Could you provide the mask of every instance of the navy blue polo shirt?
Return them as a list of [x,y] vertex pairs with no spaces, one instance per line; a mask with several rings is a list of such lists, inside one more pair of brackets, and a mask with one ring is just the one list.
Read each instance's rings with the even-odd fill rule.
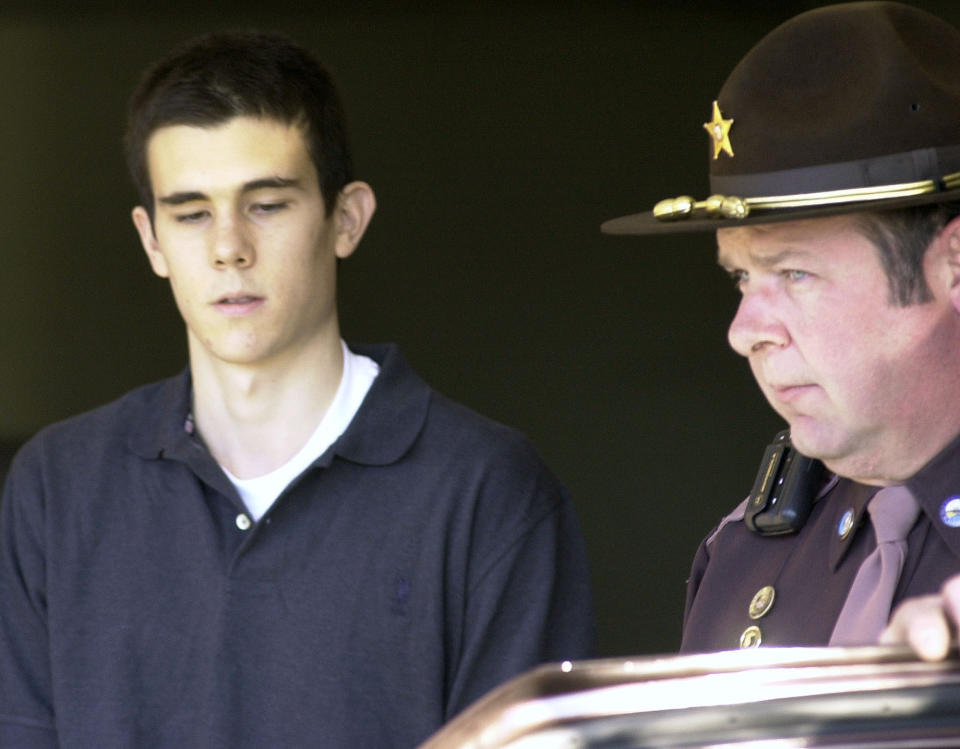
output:
[[233,487],[187,424],[191,388],[188,373],[134,391],[112,404],[45,429],[26,445],[14,461],[5,487],[0,532],[0,746],[139,747],[412,747],[485,692],[536,663],[591,656],[595,638],[585,548],[569,498],[524,437],[436,394],[413,373],[393,346],[354,349],[378,361],[381,371],[349,429],[287,489],[260,522],[249,524]]

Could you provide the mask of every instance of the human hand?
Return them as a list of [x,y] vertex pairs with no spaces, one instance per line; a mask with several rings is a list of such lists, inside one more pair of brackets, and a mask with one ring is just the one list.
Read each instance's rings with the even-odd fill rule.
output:
[[912,598],[903,602],[895,611],[888,625],[880,637],[880,644],[907,644],[921,658],[928,661],[943,660],[950,649],[952,634],[960,624],[960,574],[948,580],[943,586],[940,593]]

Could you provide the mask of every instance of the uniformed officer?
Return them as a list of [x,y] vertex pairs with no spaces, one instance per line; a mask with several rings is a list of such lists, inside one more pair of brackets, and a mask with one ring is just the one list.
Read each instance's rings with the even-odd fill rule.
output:
[[859,644],[877,641],[898,601],[935,591],[960,568],[960,31],[915,7],[889,2],[856,2],[820,8],[797,16],[768,34],[735,67],[713,102],[704,102],[712,197],[667,199],[649,211],[608,221],[602,230],[613,235],[716,230],[719,264],[728,271],[742,296],[728,335],[731,346],[746,358],[765,398],[790,427],[769,447],[750,496],[711,533],[698,550],[689,584],[682,649],[686,651],[777,645]]

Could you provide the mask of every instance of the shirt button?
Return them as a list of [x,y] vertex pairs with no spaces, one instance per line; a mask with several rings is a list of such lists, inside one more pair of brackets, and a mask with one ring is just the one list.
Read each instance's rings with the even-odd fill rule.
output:
[[762,641],[762,632],[758,626],[753,625],[745,629],[740,638],[739,647],[742,649],[758,648]]
[[843,514],[839,522],[837,529],[838,536],[842,539],[846,539],[849,535],[854,525],[854,513],[852,509],[848,509]]
[[241,531],[247,531],[251,526],[251,521],[247,514],[243,513],[239,513],[235,519],[236,525]]
[[768,613],[773,605],[775,597],[775,590],[773,586],[768,585],[757,591],[749,606],[748,613],[750,618],[754,620],[760,619]]

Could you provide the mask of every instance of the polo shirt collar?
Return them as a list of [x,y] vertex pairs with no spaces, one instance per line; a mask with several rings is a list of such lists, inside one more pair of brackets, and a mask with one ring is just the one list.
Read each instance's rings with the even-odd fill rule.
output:
[[[409,366],[396,345],[392,344],[349,346],[355,353],[369,357],[378,363],[380,370],[357,413],[346,430],[318,460],[316,465],[329,465],[334,455],[355,463],[371,465],[385,465],[395,462],[408,452],[421,432],[426,420],[432,391]],[[193,434],[190,418],[192,394],[192,383],[188,368],[180,374],[143,391],[146,397],[137,400],[130,422],[140,426],[132,431],[128,444],[134,453],[148,459],[172,458],[188,462],[197,470],[199,454],[206,455],[211,464],[207,450]]]
[[380,367],[380,371],[356,414],[347,429],[320,460],[321,464],[329,462],[333,454],[352,462],[370,465],[387,465],[397,461],[410,450],[424,427],[432,394],[430,389],[409,366],[396,345],[392,344],[349,346],[355,353],[372,358]]

